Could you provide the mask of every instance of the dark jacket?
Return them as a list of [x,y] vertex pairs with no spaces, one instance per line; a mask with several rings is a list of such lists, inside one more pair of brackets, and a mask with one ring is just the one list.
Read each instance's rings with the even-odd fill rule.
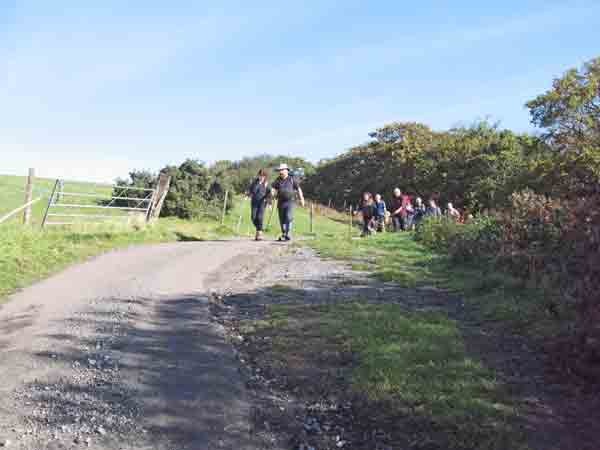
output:
[[425,213],[426,216],[429,217],[441,217],[442,215],[441,209],[438,207],[432,208],[431,206],[427,206]]
[[253,205],[259,205],[267,201],[270,195],[270,188],[268,183],[264,184],[260,183],[258,177],[252,183],[249,189],[249,193],[251,197],[251,201]]

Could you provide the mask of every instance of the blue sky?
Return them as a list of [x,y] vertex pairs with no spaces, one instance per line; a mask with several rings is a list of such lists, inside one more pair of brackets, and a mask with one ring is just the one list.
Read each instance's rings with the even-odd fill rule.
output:
[[191,157],[210,162],[267,152],[298,154],[312,160],[330,157],[367,140],[367,133],[379,125],[398,120],[422,121],[437,130],[487,117],[517,131],[531,130],[524,102],[549,88],[554,77],[600,54],[600,3],[596,1],[522,1],[484,2],[471,0],[403,2],[398,0],[362,1],[305,0],[301,2],[259,1],[225,1],[213,2],[174,0],[85,1],[1,0],[0,11],[0,173],[24,174],[28,166],[36,167],[41,175],[103,181],[127,174],[129,168],[153,169]]

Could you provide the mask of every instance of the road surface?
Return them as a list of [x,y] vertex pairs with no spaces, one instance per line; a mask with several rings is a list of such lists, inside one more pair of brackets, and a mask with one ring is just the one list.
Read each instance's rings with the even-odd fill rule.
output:
[[250,430],[250,403],[232,351],[221,329],[210,320],[206,280],[243,255],[256,254],[264,249],[254,243],[241,242],[181,243],[134,248],[109,253],[67,270],[14,295],[0,310],[0,444],[23,449],[85,448],[98,449],[257,449],[266,447]]

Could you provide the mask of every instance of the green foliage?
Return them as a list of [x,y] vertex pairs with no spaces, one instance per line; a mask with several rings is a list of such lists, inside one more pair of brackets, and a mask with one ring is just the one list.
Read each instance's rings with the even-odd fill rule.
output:
[[552,89],[527,103],[531,116],[532,123],[544,129],[544,138],[557,153],[553,164],[546,165],[549,185],[553,186],[552,194],[562,196],[566,195],[575,196],[597,193],[600,180],[600,58],[596,58],[585,64],[582,69],[571,69],[560,78],[554,80]]
[[600,57],[586,63],[581,70],[571,69],[560,78],[554,80],[552,89],[527,103],[527,106],[530,110],[532,122],[539,127],[546,129],[545,137],[562,150],[580,152],[590,149],[600,149]]
[[356,203],[363,191],[378,192],[388,197],[396,186],[404,191],[425,198],[431,196],[437,197],[444,202],[451,201],[460,207],[470,210],[493,208],[508,204],[510,194],[516,190],[535,184],[536,180],[528,177],[529,167],[540,153],[545,154],[545,149],[540,141],[527,135],[519,135],[482,121],[470,127],[453,129],[442,133],[431,131],[426,125],[410,123],[388,125],[371,134],[377,141],[350,150],[341,156],[318,167],[314,175],[307,178],[305,189],[308,196],[326,202],[331,198],[337,206]]
[[[221,167],[218,165],[211,169],[200,162],[188,159],[178,166],[168,166],[160,171],[171,177],[171,187],[165,200],[161,214],[162,217],[177,217],[183,219],[190,219],[205,216],[218,217],[222,207],[225,191],[233,192],[233,187],[230,180],[222,176]],[[144,188],[155,188],[158,176],[148,171],[131,171],[129,180],[117,180],[117,186],[133,186]],[[132,191],[127,191],[127,197],[144,197],[148,193]],[[228,204],[228,211],[234,207],[234,198],[231,194]],[[124,201],[120,204],[133,206],[132,201]],[[115,191],[115,195],[119,195],[119,187]]]
[[287,163],[293,170],[302,168],[307,176],[313,173],[315,169],[313,164],[302,158],[282,155],[272,155],[264,154],[252,157],[246,157],[238,161],[233,162],[227,161],[218,161],[212,168],[213,172],[219,175],[219,179],[228,181],[237,193],[242,193],[246,192],[250,184],[257,174],[260,169],[265,169],[273,174],[272,179],[276,176],[273,168],[283,162]]
[[480,262],[484,260],[491,261],[495,259],[500,248],[500,242],[502,235],[501,226],[495,218],[490,216],[480,216],[463,225],[451,219],[443,217],[439,218],[432,217],[428,218],[419,226],[414,238],[428,247],[440,252],[448,254],[452,261],[465,263]]
[[185,219],[197,218],[208,213],[214,215],[218,214],[218,208],[215,201],[219,199],[223,194],[221,188],[215,189],[213,185],[216,181],[212,176],[208,168],[203,164],[194,160],[188,160],[179,166],[169,166],[161,171],[171,176],[171,187],[164,203],[162,215],[166,217],[173,216]]

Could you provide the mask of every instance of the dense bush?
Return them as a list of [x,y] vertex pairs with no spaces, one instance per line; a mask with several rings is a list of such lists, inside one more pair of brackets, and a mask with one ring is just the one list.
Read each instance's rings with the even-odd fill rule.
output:
[[314,175],[307,177],[305,188],[307,195],[327,204],[331,200],[337,207],[356,203],[364,191],[377,192],[388,198],[395,187],[399,187],[406,193],[426,197],[433,196],[443,203],[450,201],[459,207],[470,210],[493,208],[507,205],[511,192],[528,188],[543,190],[546,179],[544,175],[531,177],[531,166],[544,167],[538,160],[551,157],[549,149],[537,138],[501,129],[486,122],[481,122],[470,127],[458,128],[443,132],[434,132],[424,125],[411,123],[397,123],[388,125],[370,134],[379,140],[352,149],[337,158],[319,165]]
[[490,216],[482,216],[473,219],[467,223],[462,224],[445,217],[438,218],[432,217],[423,221],[416,231],[415,238],[429,247],[442,253],[447,253],[453,261],[469,263],[482,260],[494,260],[498,254],[501,242],[501,228],[497,220]]
[[[160,173],[165,173],[171,177],[171,184],[169,192],[165,200],[161,213],[162,217],[174,216],[185,219],[190,219],[208,215],[216,218],[221,213],[225,192],[228,190],[233,193],[232,185],[218,176],[212,169],[195,160],[187,160],[179,166],[166,166]],[[147,193],[136,191],[122,191],[119,186],[132,186],[144,188],[155,188],[158,176],[147,171],[132,171],[129,180],[118,180],[115,190],[115,196],[123,196],[123,192],[127,192],[127,196],[143,198]],[[234,207],[235,196],[231,195],[228,202],[228,210]],[[120,203],[129,206],[136,206],[134,201],[124,201]]]

